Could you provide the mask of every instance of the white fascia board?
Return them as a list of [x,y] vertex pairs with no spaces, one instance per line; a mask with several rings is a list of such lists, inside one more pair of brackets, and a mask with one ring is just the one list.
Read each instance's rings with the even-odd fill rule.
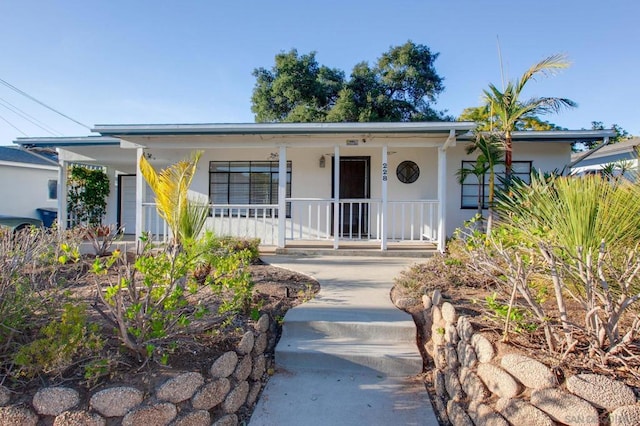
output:
[[189,124],[96,124],[92,131],[105,135],[115,136],[134,135],[160,135],[209,134],[227,134],[231,135],[256,134],[293,134],[297,135],[312,134],[359,134],[382,133],[448,133],[451,129],[461,134],[470,131],[477,125],[472,122],[377,122],[375,123],[255,123],[219,124],[213,123]]
[[0,166],[4,166],[20,168],[36,169],[41,170],[45,170],[55,171],[59,168],[53,165],[49,166],[50,165],[42,165],[30,163],[25,163],[5,161],[0,161]]
[[116,138],[103,136],[81,136],[77,137],[20,137],[12,142],[23,147],[54,147],[77,146],[95,146],[116,145],[120,145],[120,140]]
[[[547,142],[570,143],[583,140],[593,141],[615,136],[615,131],[611,130],[563,130],[559,131],[518,131],[512,132],[512,138],[514,142],[538,141],[543,142]],[[460,139],[471,140],[475,137],[472,133],[468,133],[458,137]]]

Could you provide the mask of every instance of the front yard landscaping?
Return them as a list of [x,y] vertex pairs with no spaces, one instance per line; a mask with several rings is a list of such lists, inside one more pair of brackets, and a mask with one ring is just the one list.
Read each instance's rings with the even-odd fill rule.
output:
[[[320,286],[308,277],[263,264],[258,257],[257,242],[215,237],[208,234],[196,242],[186,243],[180,254],[171,253],[171,247],[142,242],[136,255],[131,242],[127,252],[112,247],[102,256],[79,253],[83,238],[81,231],[67,231],[61,234],[54,230],[32,229],[15,234],[4,232],[0,234],[0,384],[7,391],[8,399],[0,405],[28,406],[37,390],[44,387],[67,387],[79,391],[81,402],[75,409],[87,408],[90,394],[115,385],[133,387],[149,395],[164,381],[180,372],[199,372],[206,376],[215,360],[238,345],[247,332],[253,330],[261,316],[269,317],[272,329],[266,357],[269,365],[281,321],[288,309],[314,297]],[[249,418],[251,407],[243,407],[239,412],[239,421]],[[266,367],[264,379],[273,371]],[[213,419],[217,409],[211,409]]]

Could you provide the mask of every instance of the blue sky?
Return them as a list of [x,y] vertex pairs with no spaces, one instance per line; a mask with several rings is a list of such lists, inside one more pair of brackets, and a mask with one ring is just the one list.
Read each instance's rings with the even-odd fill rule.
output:
[[[540,0],[535,2],[512,0],[325,0],[320,2],[245,0],[226,1],[68,0],[1,0],[0,5],[0,78],[85,124],[253,122],[250,99],[255,80],[251,71],[258,67],[272,67],[275,53],[297,47],[300,54],[316,50],[319,63],[344,70],[348,75],[355,64],[362,61],[374,62],[383,52],[410,39],[440,54],[435,64],[447,87],[435,106],[457,116],[465,107],[479,105],[482,91],[490,83],[501,85],[497,43],[499,37],[506,76],[515,78],[535,62],[554,53],[567,54],[573,66],[554,77],[531,83],[527,96],[564,96],[577,102],[580,107],[544,118],[569,129],[589,128],[592,120],[618,124],[634,135],[640,135],[640,85],[637,78],[640,73],[640,3],[636,0]],[[47,133],[2,106],[9,102],[63,135],[87,135],[88,130],[53,113],[0,84],[0,145],[8,145],[18,136],[51,136]]]

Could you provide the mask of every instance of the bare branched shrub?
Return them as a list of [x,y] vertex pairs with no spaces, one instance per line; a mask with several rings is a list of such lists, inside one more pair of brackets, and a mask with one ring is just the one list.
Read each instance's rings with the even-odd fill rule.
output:
[[47,324],[58,307],[62,305],[63,301],[59,294],[60,270],[75,268],[75,265],[63,265],[60,260],[65,258],[65,249],[70,253],[76,237],[74,233],[60,233],[56,230],[29,228],[13,233],[7,230],[0,230],[0,365],[12,358],[12,354],[22,346],[29,343],[39,328]]
[[[465,237],[475,268],[491,274],[502,273],[510,288],[509,307],[513,306],[517,296],[523,300],[544,328],[549,350],[570,352],[575,345],[574,334],[578,328],[588,339],[591,353],[601,355],[604,362],[608,356],[621,352],[638,332],[638,320],[628,321],[624,331],[621,321],[626,314],[637,317],[638,313],[636,303],[640,298],[640,262],[636,245],[640,239],[640,187],[624,180],[607,180],[594,176],[579,178],[563,177],[548,179],[534,175],[531,185],[515,184],[508,193],[499,197],[497,208],[499,215],[499,228],[489,237],[470,231]],[[558,311],[557,317],[545,311],[531,290],[531,279],[536,275],[544,277],[552,288]],[[566,302],[567,296],[577,301],[584,322],[571,321]],[[509,332],[509,315],[504,330],[506,338]]]
[[119,240],[122,236],[123,228],[113,224],[108,225],[102,225],[88,228],[86,231],[86,235],[92,245],[96,256],[105,256],[115,241]]

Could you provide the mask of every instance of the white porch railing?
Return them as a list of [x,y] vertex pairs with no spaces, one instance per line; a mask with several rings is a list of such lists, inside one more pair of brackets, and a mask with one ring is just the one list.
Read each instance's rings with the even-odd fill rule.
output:
[[[263,205],[231,204],[229,205],[210,205],[211,215],[207,220],[206,228],[213,231],[215,235],[226,235],[250,238],[260,238],[263,245],[278,245],[278,204]],[[387,205],[387,227],[386,236],[388,241],[413,241],[438,242],[438,200],[410,200],[408,201],[389,201]],[[288,214],[286,221],[285,235],[287,240],[332,240],[334,232],[334,199],[298,198],[287,198]],[[378,199],[344,199],[339,201],[339,218],[338,235],[340,240],[382,240],[382,201]],[[170,235],[167,225],[157,214],[155,203],[143,203],[144,231],[149,232],[157,239],[164,240]]]
[[143,228],[142,232],[148,232],[155,240],[166,241],[169,237],[169,228],[167,224],[158,214],[156,208],[156,203],[147,202],[142,204],[143,212]]
[[402,241],[419,241],[438,242],[438,210],[439,202],[436,200],[414,200],[412,201],[388,201],[388,228],[387,237],[389,240]]
[[207,219],[206,228],[213,231],[214,235],[225,236],[231,236],[247,238],[260,238],[262,245],[277,245],[278,237],[278,204],[260,205],[234,204],[232,205],[211,205],[211,217]]
[[[277,204],[267,205],[230,204],[228,205],[210,205],[210,216],[207,220],[205,227],[210,230],[216,235],[225,236],[234,236],[248,238],[260,238],[264,245],[276,245],[278,236]],[[157,214],[156,203],[143,203],[144,232],[148,232],[157,240],[165,241],[169,236],[169,229],[167,223]]]
[[[436,242],[438,237],[438,200],[409,200],[407,201],[388,201],[387,206],[387,239],[393,241],[419,241]],[[288,198],[287,202],[291,207],[291,216],[294,220],[288,220],[287,239],[292,240],[329,240],[333,238],[333,215],[334,199],[298,198]],[[339,203],[340,226],[338,228],[339,238],[343,240],[382,240],[382,201],[378,199],[341,199]]]

